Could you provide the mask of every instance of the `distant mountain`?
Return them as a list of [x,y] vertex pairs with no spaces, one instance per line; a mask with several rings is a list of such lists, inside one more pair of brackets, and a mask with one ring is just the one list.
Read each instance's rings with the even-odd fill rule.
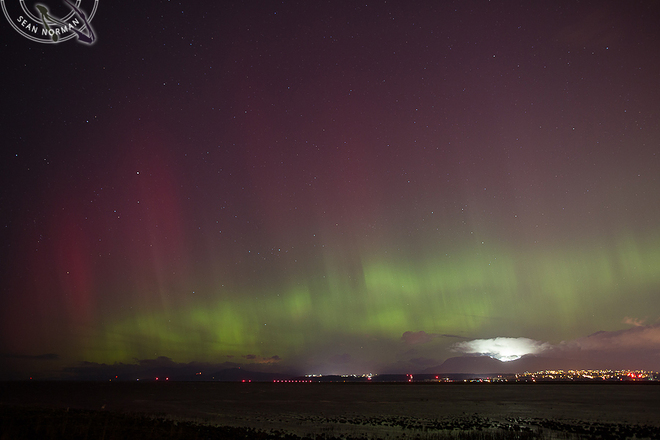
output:
[[437,373],[478,374],[508,374],[521,373],[527,371],[535,371],[557,369],[563,369],[576,368],[568,364],[571,360],[540,357],[533,355],[527,355],[513,361],[503,362],[484,355],[478,356],[464,356],[449,358],[439,365],[425,369],[423,372],[428,374]]
[[474,374],[479,374],[500,373],[509,372],[506,363],[492,358],[488,356],[461,356],[447,359],[440,365],[426,369],[423,373],[451,373]]

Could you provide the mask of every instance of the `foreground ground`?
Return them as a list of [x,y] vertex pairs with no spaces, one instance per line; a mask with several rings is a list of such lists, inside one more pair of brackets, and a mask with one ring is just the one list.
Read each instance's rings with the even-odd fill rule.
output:
[[[460,434],[467,438],[660,438],[660,386],[611,384],[540,384],[518,385],[486,384],[476,385],[418,384],[291,384],[251,383],[50,383],[0,383],[0,438],[73,438],[74,429],[84,438],[279,438],[285,435],[312,438],[454,438]],[[27,432],[15,431],[22,426],[31,428]],[[58,437],[60,431],[71,435]],[[43,431],[34,431],[39,425]]]

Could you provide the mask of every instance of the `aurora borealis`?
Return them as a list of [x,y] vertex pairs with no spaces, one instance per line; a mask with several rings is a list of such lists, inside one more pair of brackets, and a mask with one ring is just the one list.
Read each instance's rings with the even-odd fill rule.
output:
[[491,352],[474,341],[518,341],[532,353],[563,360],[573,368],[660,368],[660,39],[658,2],[367,2],[260,2],[256,3],[160,2],[151,6],[101,1],[93,22],[97,43],[45,45],[26,40],[3,21],[2,28],[2,262],[0,302],[0,372],[8,377],[53,377],[82,363],[112,364],[167,357],[178,363],[196,362],[312,374],[416,372],[437,366],[450,357]]

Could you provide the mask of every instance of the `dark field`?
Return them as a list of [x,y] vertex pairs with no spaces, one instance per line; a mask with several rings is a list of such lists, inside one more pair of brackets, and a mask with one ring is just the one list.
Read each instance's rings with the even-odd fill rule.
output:
[[[322,384],[182,382],[158,383],[121,383],[12,382],[0,384],[0,439],[10,438],[20,424],[30,426],[62,423],[63,419],[69,420],[69,436],[57,437],[68,428],[58,425],[29,438],[74,438],[73,429],[79,429],[81,438],[279,438],[286,434],[311,438],[500,438],[660,438],[660,386],[653,384]],[[122,431],[115,436],[112,426],[121,427]],[[224,431],[214,430],[208,426],[223,426]],[[90,431],[105,426],[103,431]]]

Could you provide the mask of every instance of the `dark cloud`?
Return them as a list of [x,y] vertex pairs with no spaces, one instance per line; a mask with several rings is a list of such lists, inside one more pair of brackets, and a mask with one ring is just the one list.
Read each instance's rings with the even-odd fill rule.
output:
[[633,327],[626,329],[615,331],[600,331],[587,336],[559,344],[558,349],[569,352],[618,352],[655,351],[660,351],[660,324],[646,325],[639,323],[635,323]]
[[255,360],[257,363],[264,364],[276,363],[282,360],[281,359],[280,357],[276,355],[273,356],[269,357],[256,357]]
[[413,345],[422,344],[427,343],[433,340],[436,335],[427,333],[423,331],[414,332],[406,331],[401,338],[406,344]]
[[[105,364],[85,361],[76,366],[65,368],[61,378],[73,380],[106,380],[110,379],[129,380],[143,379],[152,380],[156,377],[167,377],[171,380],[212,380],[216,375],[215,380],[232,380],[233,375],[227,375],[226,371],[237,370],[247,373],[264,374],[270,373],[275,374],[282,372],[274,366],[282,359],[277,355],[266,357],[251,354],[242,356],[253,361],[248,365],[231,362],[213,363],[192,362],[188,363],[177,363],[170,358],[163,356],[153,359],[136,359],[134,363],[123,363]],[[295,372],[283,372],[294,376]]]
[[40,379],[48,378],[52,375],[52,371],[60,367],[60,355],[53,353],[48,353],[36,355],[23,354],[19,353],[4,352],[0,354],[0,380],[24,380],[33,377]]
[[269,357],[264,357],[252,354],[242,356],[247,360],[250,360],[260,364],[276,363],[282,360],[281,359],[278,355],[276,355]]
[[140,366],[151,368],[156,367],[171,367],[177,364],[170,358],[165,356],[160,356],[155,359],[144,359],[140,360],[136,359],[136,360]]
[[[156,359],[146,359],[136,360],[135,364],[120,363],[108,364],[91,362],[85,361],[78,365],[64,369],[64,378],[75,380],[105,380],[114,378],[122,380],[150,379],[156,377],[170,377],[180,379],[186,378],[195,379],[195,374],[202,370],[207,372],[218,367],[207,364],[193,363],[183,364],[177,363],[166,357],[160,357]],[[224,363],[223,366],[229,368],[235,365],[231,363]]]

